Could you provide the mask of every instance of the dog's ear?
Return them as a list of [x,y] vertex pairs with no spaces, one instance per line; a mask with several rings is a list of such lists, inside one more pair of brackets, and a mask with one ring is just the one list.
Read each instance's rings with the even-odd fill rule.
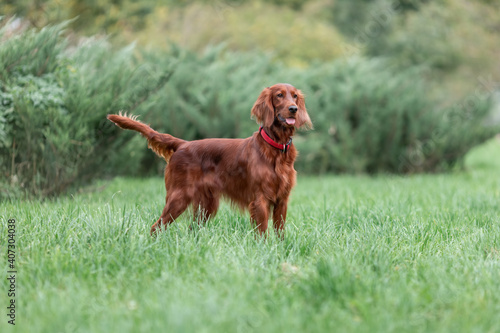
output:
[[312,129],[313,125],[309,116],[306,109],[305,103],[305,99],[303,94],[299,89],[297,92],[297,102],[298,110],[296,118],[296,128]]
[[269,127],[273,124],[275,116],[274,113],[274,107],[272,101],[272,90],[268,87],[263,90],[256,101],[251,111],[251,116],[256,119],[257,123],[265,127]]

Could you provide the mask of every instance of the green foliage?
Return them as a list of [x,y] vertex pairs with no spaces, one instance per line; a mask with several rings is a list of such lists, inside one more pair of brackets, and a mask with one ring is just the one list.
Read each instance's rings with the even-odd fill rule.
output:
[[37,27],[41,27],[70,19],[79,18],[71,22],[71,27],[87,34],[103,33],[115,33],[124,29],[137,30],[143,29],[146,22],[146,18],[154,8],[155,4],[149,0],[142,1],[132,0],[101,0],[83,1],[61,0],[57,1],[45,0],[39,0],[35,1],[27,0],[4,0],[5,5],[1,14],[12,16],[17,16],[25,18],[29,20],[31,24]]
[[371,49],[373,54],[383,54],[392,56],[398,62],[407,66],[424,64],[434,69],[446,72],[452,71],[458,68],[464,60],[464,54],[460,51],[461,41],[457,34],[455,27],[459,25],[454,22],[457,20],[456,13],[449,10],[449,8],[438,4],[429,4],[421,9],[419,13],[411,13],[406,16],[404,20],[400,20],[398,26],[394,28],[390,36],[387,36],[384,43],[385,49],[383,50],[372,42]]
[[[121,155],[112,155],[118,148],[123,149],[124,137],[116,138],[116,131],[105,119],[105,114],[122,109],[133,110],[166,82],[165,67],[160,70],[151,65],[139,66],[132,47],[115,52],[111,51],[104,41],[89,40],[69,49],[61,36],[63,25],[47,27],[38,32],[30,30],[6,39],[0,46],[0,99],[0,170],[3,188],[2,195],[6,195],[11,187],[23,192],[43,196],[59,193],[76,181],[82,181],[105,173],[111,165],[122,166],[118,171],[125,169],[131,164],[115,159]],[[0,32],[3,39],[6,30],[5,26]]]
[[19,0],[6,6],[5,15],[16,15],[26,19],[35,26],[39,27],[74,18],[70,25],[77,33],[89,36],[102,33],[111,35],[111,39],[117,46],[137,41],[141,45],[165,51],[169,48],[169,42],[178,44],[193,51],[202,52],[209,46],[224,43],[232,50],[270,52],[275,57],[295,66],[306,66],[311,59],[329,60],[342,54],[339,46],[343,39],[335,28],[327,21],[317,19],[324,12],[321,8],[309,9],[305,0],[244,1],[240,0],[157,1],[147,0],[104,0],[82,1],[61,0],[56,2],[52,0],[36,1]]
[[471,147],[492,137],[500,129],[492,127],[485,127],[483,123],[490,110],[490,100],[487,96],[482,98],[471,96],[470,103],[458,104],[452,108],[439,107],[438,101],[431,99],[421,72],[415,69],[405,70],[389,66],[387,61],[380,60],[353,59],[323,65],[310,72],[305,87],[309,93],[307,102],[315,124],[315,131],[310,134],[305,141],[297,142],[303,157],[298,166],[310,172],[349,172],[362,173],[389,172],[394,173],[446,171],[461,161]]
[[391,1],[383,0],[372,1],[362,0],[349,1],[341,0],[334,5],[334,22],[343,33],[350,37],[351,42],[357,43],[359,48],[363,48],[364,54],[370,56],[382,56],[391,57],[395,61],[406,66],[419,65],[425,65],[438,69],[449,71],[457,68],[460,63],[460,54],[457,46],[459,39],[453,36],[453,29],[456,25],[453,20],[455,12],[450,12],[450,6],[444,5],[442,1],[437,1],[431,4],[426,0]]
[[362,27],[370,18],[369,14],[373,7],[373,1],[369,0],[337,0],[331,10],[333,14],[334,23],[344,35],[352,38],[357,36]]
[[341,55],[340,45],[343,39],[334,27],[327,22],[317,19],[320,9],[311,9],[307,12],[298,12],[285,6],[278,6],[267,2],[253,1],[234,5],[225,2],[203,3],[194,3],[186,7],[164,7],[152,13],[147,29],[137,33],[138,40],[145,45],[154,45],[160,47],[165,44],[165,26],[172,32],[168,34],[168,40],[190,50],[203,53],[208,46],[223,43],[231,50],[250,52],[260,51],[269,53],[275,58],[290,65],[304,67],[313,59],[329,60]]
[[370,57],[386,57],[401,66],[407,67],[425,65],[435,71],[432,75],[441,88],[445,85],[453,85],[454,97],[464,96],[465,92],[472,87],[467,82],[475,81],[480,74],[484,75],[493,72],[498,63],[498,57],[492,55],[499,53],[498,40],[500,30],[494,27],[499,20],[499,4],[487,1],[470,3],[464,0],[453,1],[403,0],[398,1],[380,0],[371,1],[363,0],[340,0],[335,2],[332,8],[333,16],[331,20],[343,34],[347,37],[343,49],[346,56],[353,53]]
[[140,45],[167,51],[170,42],[176,43],[187,49],[202,53],[207,46],[225,43],[229,49],[236,51],[260,51],[272,53],[274,58],[293,66],[308,67],[315,60],[327,61],[351,54],[353,50],[357,55],[389,57],[399,65],[409,66],[426,64],[435,70],[435,79],[440,86],[449,85],[454,97],[463,96],[471,87],[467,84],[482,74],[496,73],[498,54],[500,50],[498,22],[500,21],[500,1],[486,0],[472,2],[465,0],[400,0],[396,1],[386,0],[274,0],[270,1],[254,0],[184,0],[180,1],[124,0],[61,1],[45,0],[6,0],[2,14],[19,17],[37,27],[76,18],[69,26],[79,34],[91,35],[98,33],[110,34],[115,45],[124,45],[134,41]]

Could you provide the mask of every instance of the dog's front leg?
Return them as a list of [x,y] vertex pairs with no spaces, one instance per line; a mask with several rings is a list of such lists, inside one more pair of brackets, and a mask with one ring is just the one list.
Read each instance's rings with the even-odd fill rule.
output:
[[286,218],[288,202],[288,198],[284,198],[286,199],[279,200],[274,206],[273,215],[273,225],[276,233],[282,240],[284,236],[284,230]]
[[249,209],[251,217],[252,222],[256,224],[260,234],[263,235],[267,231],[270,206],[268,202],[264,197],[260,197],[250,203]]

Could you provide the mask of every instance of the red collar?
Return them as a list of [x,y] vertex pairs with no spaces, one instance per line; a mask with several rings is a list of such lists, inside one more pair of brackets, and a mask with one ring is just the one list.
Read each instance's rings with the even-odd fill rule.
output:
[[280,150],[284,153],[286,153],[289,149],[292,143],[292,139],[291,137],[287,144],[280,144],[276,142],[270,137],[269,136],[263,128],[262,125],[259,129],[259,132],[263,139],[269,144],[275,148]]

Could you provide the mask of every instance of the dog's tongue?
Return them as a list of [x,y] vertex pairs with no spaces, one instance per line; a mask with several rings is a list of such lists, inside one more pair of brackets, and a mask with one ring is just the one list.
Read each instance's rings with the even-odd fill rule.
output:
[[290,125],[294,125],[295,123],[295,119],[291,118],[286,118],[286,123]]

